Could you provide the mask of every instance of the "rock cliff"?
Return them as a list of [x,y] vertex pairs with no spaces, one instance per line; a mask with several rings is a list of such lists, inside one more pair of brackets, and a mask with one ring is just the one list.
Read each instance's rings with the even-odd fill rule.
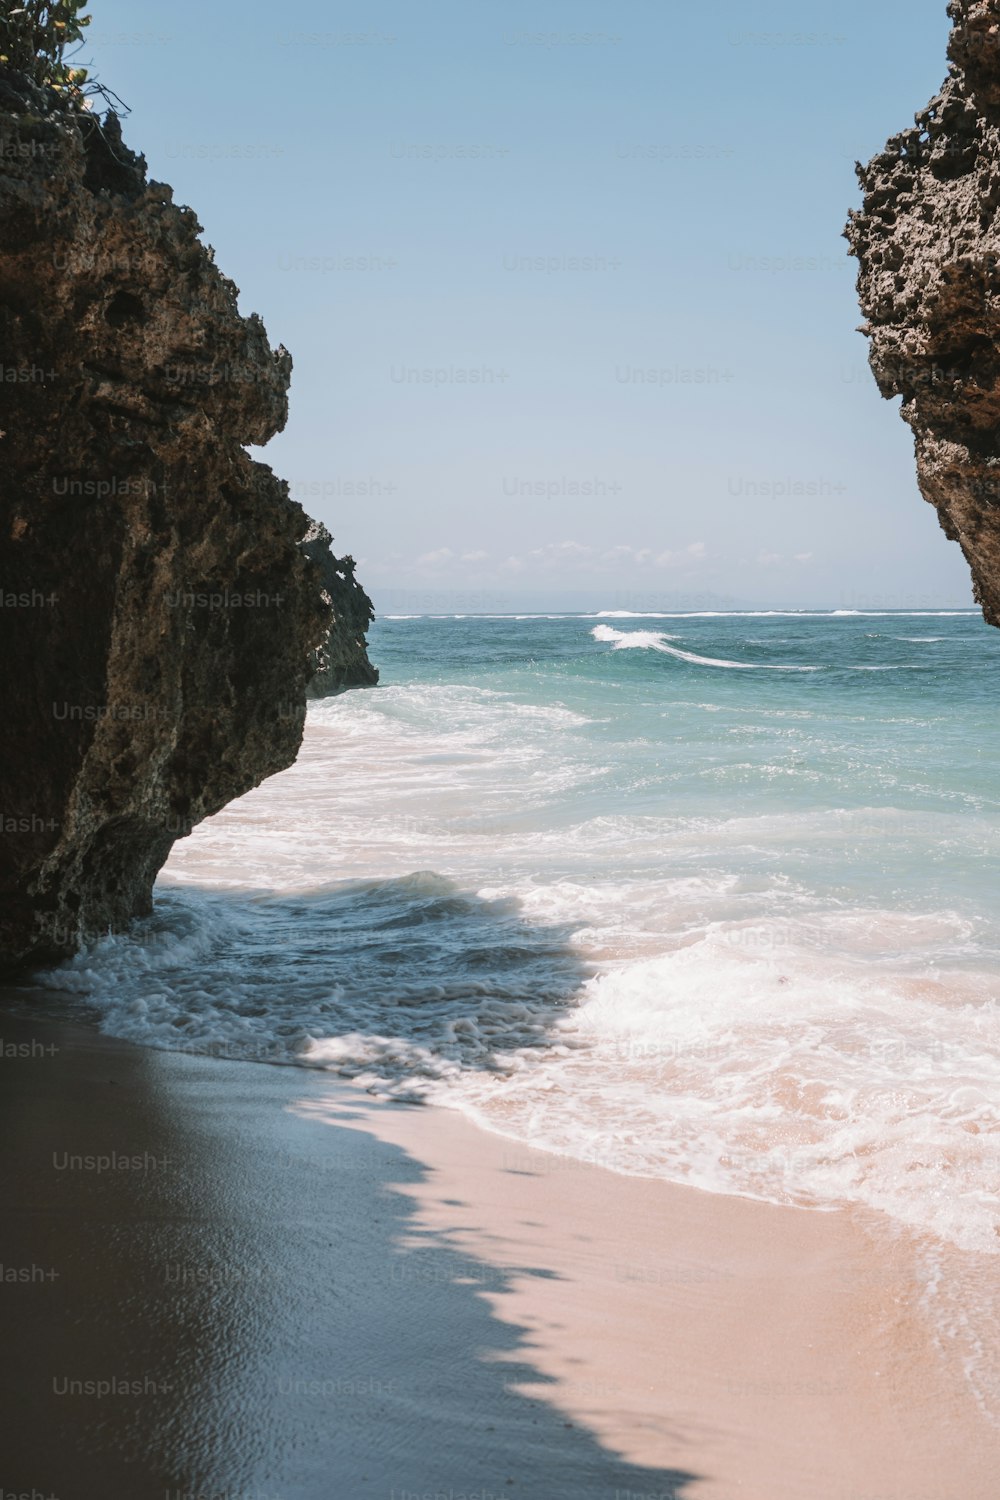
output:
[[11,69],[0,67],[0,674],[0,966],[53,959],[149,910],[153,880],[177,837],[294,759],[301,739],[307,684],[318,648],[342,668],[365,661],[361,615],[354,601],[332,625],[314,540],[304,548],[309,519],[268,467],[249,458],[243,445],[264,443],[285,424],[291,361],[285,349],[271,350],[260,318],[240,316],[235,286],[219,273],[192,210],[174,205],[170,188],[146,178],[144,161],[127,150],[114,115],[102,122]]
[[870,364],[883,397],[903,396],[901,414],[914,432],[918,481],[924,497],[936,507],[944,532],[960,544],[972,570],[975,595],[988,622],[1000,626],[1000,165],[1000,4],[995,0],[952,0],[947,9],[953,25],[949,46],[950,69],[939,94],[858,173],[864,193],[863,210],[851,215],[846,236],[860,263],[858,290],[870,344]]
[[308,697],[326,697],[352,688],[378,685],[379,671],[371,665],[367,655],[366,632],[374,617],[374,606],[355,576],[355,563],[353,557],[336,558],[331,551],[333,538],[326,527],[317,522],[312,522],[301,546],[319,569],[324,599],[332,608],[331,627],[313,657],[314,670],[307,687]]

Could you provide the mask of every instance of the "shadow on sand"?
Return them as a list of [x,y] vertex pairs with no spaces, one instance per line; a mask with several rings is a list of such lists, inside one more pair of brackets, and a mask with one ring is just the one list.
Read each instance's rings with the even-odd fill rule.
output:
[[[51,1269],[54,1277],[6,1287],[8,1326],[0,1396],[6,1415],[4,1485],[66,1500],[213,1497],[217,1500],[604,1500],[695,1500],[694,1475],[624,1463],[554,1405],[521,1390],[548,1383],[532,1362],[527,1331],[494,1315],[489,1302],[519,1277],[552,1274],[529,1267],[501,1271],[420,1230],[406,1188],[425,1180],[428,1170],[409,1153],[351,1125],[345,1089],[316,1074],[130,1047],[57,1022],[14,1020],[0,1010],[7,1082],[0,1135],[8,1209],[1,1249],[5,1265]],[[142,1165],[88,1166],[118,1153]],[[303,1097],[322,1107],[323,1118],[302,1110]]]

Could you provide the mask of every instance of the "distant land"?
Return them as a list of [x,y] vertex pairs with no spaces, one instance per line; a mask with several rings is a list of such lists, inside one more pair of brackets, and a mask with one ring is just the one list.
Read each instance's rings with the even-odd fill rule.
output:
[[454,589],[398,588],[371,589],[377,616],[446,613],[484,614],[553,613],[596,613],[602,611],[629,611],[634,613],[763,610],[895,610],[976,609],[970,589],[946,596],[922,592],[845,590],[839,597],[818,600],[798,598],[758,600],[705,591],[647,591],[593,585],[565,591],[540,589],[519,591],[484,588]]

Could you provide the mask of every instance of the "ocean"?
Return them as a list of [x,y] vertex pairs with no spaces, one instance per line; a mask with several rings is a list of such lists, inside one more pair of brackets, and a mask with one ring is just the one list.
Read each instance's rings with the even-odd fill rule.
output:
[[950,1246],[977,1260],[1000,1250],[1000,919],[995,871],[1000,829],[1000,737],[996,734],[1000,638],[974,611],[760,613],[395,617],[377,621],[370,642],[384,685],[312,704],[300,761],[179,841],[159,881],[154,915],[44,976],[53,998],[85,1009],[106,1033],[146,1044],[326,1070],[351,1078],[377,1097],[444,1104],[513,1139],[626,1173],[820,1211],[861,1204],[934,1246]]

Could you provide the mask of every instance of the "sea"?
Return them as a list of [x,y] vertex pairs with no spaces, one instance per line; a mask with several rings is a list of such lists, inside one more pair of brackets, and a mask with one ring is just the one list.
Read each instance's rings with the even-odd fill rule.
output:
[[[820,1212],[861,1206],[927,1249],[926,1295],[941,1296],[941,1252],[955,1252],[951,1279],[1000,1269],[1000,734],[1000,635],[971,610],[631,614],[608,610],[585,614],[395,616],[377,620],[369,641],[383,684],[311,704],[299,761],[179,840],[159,880],[154,915],[44,976],[48,988],[83,1005],[104,1032],[147,1045],[329,1071],[382,1098],[450,1107],[508,1138],[619,1172]],[[967,1361],[986,1403],[1000,1411],[995,1370],[967,1327]]]

